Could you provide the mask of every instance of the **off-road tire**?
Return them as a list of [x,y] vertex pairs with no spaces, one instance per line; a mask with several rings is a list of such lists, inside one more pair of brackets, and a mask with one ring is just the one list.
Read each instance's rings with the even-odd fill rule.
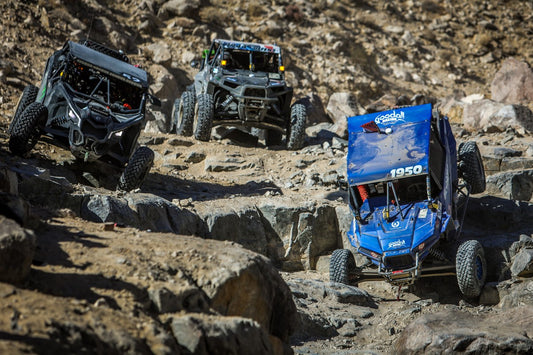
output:
[[470,193],[475,194],[481,193],[485,191],[486,185],[485,173],[482,159],[476,143],[472,141],[460,144],[459,149],[459,162],[458,164],[460,176],[470,185]]
[[272,129],[267,129],[265,133],[265,145],[267,146],[271,146],[280,145],[282,141],[282,133],[276,130]]
[[130,158],[128,163],[120,177],[117,189],[124,191],[130,191],[140,187],[144,181],[144,180],[153,164],[154,157],[154,153],[149,147],[139,147]]
[[204,141],[209,141],[211,134],[212,124],[213,126],[214,110],[213,99],[211,95],[207,94],[199,94],[197,98],[197,120],[196,129],[194,135],[197,140]]
[[12,153],[16,155],[22,155],[30,151],[36,145],[41,133],[41,126],[45,124],[47,118],[48,112],[47,108],[39,102],[34,102],[29,104],[23,112],[19,116],[15,116],[9,139],[9,148]]
[[182,93],[179,107],[175,117],[176,129],[176,133],[182,136],[192,136],[193,132],[194,119],[195,109],[195,102],[193,93],[189,91],[186,91]]
[[486,277],[486,264],[483,247],[477,240],[470,240],[463,243],[459,247],[456,256],[456,272],[458,284],[459,287],[464,296],[468,298],[475,298],[479,296],[484,285]]
[[296,103],[291,108],[290,120],[290,124],[287,137],[287,149],[292,150],[297,150],[301,149],[304,145],[305,137],[305,131],[306,119],[307,115],[305,105]]
[[169,133],[176,133],[178,112],[180,104],[180,98],[176,98],[173,104],[171,115],[171,124]]
[[20,116],[29,105],[36,100],[38,94],[38,90],[39,90],[36,86],[32,85],[27,85],[24,89],[19,99],[15,113],[11,121],[8,129],[8,133],[11,134],[13,124],[18,116]]
[[332,254],[330,260],[330,269],[329,267],[330,281],[335,282],[346,284],[350,284],[350,275],[356,271],[356,266],[355,259],[351,251],[347,249],[336,249]]

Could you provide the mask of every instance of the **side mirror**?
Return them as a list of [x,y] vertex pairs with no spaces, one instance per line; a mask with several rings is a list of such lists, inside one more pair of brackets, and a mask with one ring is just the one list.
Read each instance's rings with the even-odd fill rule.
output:
[[149,101],[152,105],[159,106],[159,108],[162,104],[160,99],[150,94],[148,95]]
[[193,60],[190,62],[190,66],[193,68],[198,68],[200,63],[198,63],[200,62],[196,60]]

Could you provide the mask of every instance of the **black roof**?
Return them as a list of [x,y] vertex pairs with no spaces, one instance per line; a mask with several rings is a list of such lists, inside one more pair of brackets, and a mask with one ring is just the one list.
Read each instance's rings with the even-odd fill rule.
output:
[[79,61],[87,65],[95,67],[106,74],[116,77],[119,79],[127,81],[134,85],[148,88],[148,80],[147,73],[143,70],[128,63],[112,57],[83,45],[69,40],[66,45],[70,50],[70,54],[76,58]]

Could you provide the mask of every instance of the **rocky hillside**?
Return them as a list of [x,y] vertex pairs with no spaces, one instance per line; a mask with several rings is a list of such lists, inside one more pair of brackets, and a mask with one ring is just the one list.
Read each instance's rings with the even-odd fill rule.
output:
[[[532,353],[533,230],[531,226],[533,186],[533,72],[530,67],[533,6],[530,1],[294,1],[185,1],[181,0],[57,1],[1,1],[0,104],[0,353],[166,354],[251,353],[425,353],[429,352],[502,353]],[[400,291],[381,281],[349,286],[329,283],[327,272],[330,252],[345,245],[351,214],[337,182],[345,177],[347,147],[345,117],[400,105],[433,101],[451,119],[458,142],[476,140],[482,152],[488,182],[486,194],[473,196],[466,219],[465,236],[479,239],[486,249],[489,271],[488,282],[478,300],[462,299],[453,277],[423,280]],[[153,91],[163,102],[162,108],[150,107],[148,122],[139,142],[156,151],[155,163],[142,189],[127,193],[115,192],[119,172],[99,164],[82,164],[45,137],[23,159],[9,154],[7,128],[24,85],[39,83],[47,57],[68,39],[79,40],[87,37],[124,51],[150,73]],[[238,130],[214,130],[212,141],[205,143],[168,133],[171,107],[196,72],[189,64],[215,37],[275,43],[283,47],[288,80],[308,109],[307,145],[296,153],[279,147],[265,147],[262,140]]]

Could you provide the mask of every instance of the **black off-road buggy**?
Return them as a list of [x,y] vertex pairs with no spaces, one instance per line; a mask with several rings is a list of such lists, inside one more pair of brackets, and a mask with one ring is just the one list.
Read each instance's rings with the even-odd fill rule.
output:
[[127,191],[140,187],[153,163],[154,155],[153,151],[147,147],[137,147],[137,142],[145,116],[145,109],[147,100],[156,105],[160,105],[160,101],[148,93],[149,86],[146,72],[129,63],[129,58],[121,51],[112,50],[92,41],[77,43],[68,40],[61,50],[56,51],[47,61],[40,88],[30,84],[25,88],[20,98],[12,121],[9,127],[9,148],[13,154],[22,155],[30,151],[35,145],[42,134],[52,137],[54,142],[61,146],[67,146],[78,160],[89,162],[100,160],[121,168],[125,166],[118,183],[118,189]]
[[[266,146],[281,144],[283,134],[285,134],[287,148],[293,150],[301,149],[304,145],[306,116],[305,105],[298,103],[291,105],[294,90],[286,85],[280,46],[214,39],[209,50],[204,51],[199,73],[195,77],[194,83],[183,93],[180,99],[176,99],[172,116],[172,131],[184,136],[194,135],[197,140],[206,141],[210,140],[212,127],[219,125],[264,130]],[[196,128],[193,127],[196,119]]]

